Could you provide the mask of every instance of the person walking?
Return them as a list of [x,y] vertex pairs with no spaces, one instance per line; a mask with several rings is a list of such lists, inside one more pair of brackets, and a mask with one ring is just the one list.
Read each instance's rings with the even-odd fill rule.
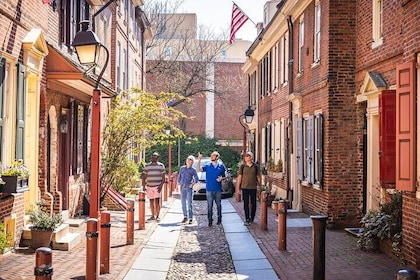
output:
[[182,209],[184,217],[181,223],[185,223],[188,221],[192,225],[193,213],[192,201],[193,189],[193,185],[198,181],[198,177],[196,169],[192,166],[195,160],[194,156],[191,155],[186,158],[186,164],[181,167],[180,170],[177,181],[180,186],[181,198]]
[[245,153],[244,162],[240,167],[237,179],[237,184],[242,191],[242,194],[244,206],[245,220],[243,225],[248,226],[254,221],[256,210],[256,204],[257,186],[261,186],[261,174],[259,166],[252,161],[254,156],[252,152],[249,151]]
[[158,161],[159,154],[157,152],[153,152],[151,162],[146,164],[142,174],[142,181],[143,191],[146,191],[146,194],[150,201],[151,216],[147,221],[159,220],[160,207],[160,203],[161,193],[162,187],[165,181],[165,168],[164,164]]
[[208,211],[208,226],[211,227],[213,222],[213,202],[217,203],[216,204],[217,212],[217,225],[220,225],[222,221],[222,209],[221,205],[222,189],[222,182],[225,178],[225,174],[226,170],[224,166],[218,163],[218,159],[220,158],[220,154],[216,151],[211,154],[210,159],[211,160],[207,165],[201,166],[202,153],[198,153],[197,171],[202,171],[206,172],[206,195]]

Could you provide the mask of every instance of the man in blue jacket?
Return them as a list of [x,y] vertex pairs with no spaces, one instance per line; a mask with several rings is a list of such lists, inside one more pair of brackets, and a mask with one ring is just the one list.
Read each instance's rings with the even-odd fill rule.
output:
[[220,225],[222,220],[221,198],[222,196],[222,182],[225,178],[225,173],[226,171],[224,166],[218,162],[220,155],[217,151],[214,151],[210,157],[211,162],[203,166],[201,164],[202,155],[198,153],[197,171],[202,171],[206,172],[206,194],[208,210],[208,226],[211,227],[213,222],[213,202],[217,203],[216,204],[217,210],[217,225]]

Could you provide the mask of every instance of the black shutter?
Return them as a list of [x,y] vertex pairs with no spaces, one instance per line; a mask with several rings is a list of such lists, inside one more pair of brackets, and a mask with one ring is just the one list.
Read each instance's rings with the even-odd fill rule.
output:
[[296,124],[296,137],[297,137],[296,141],[297,145],[296,150],[296,167],[297,175],[298,179],[302,181],[303,179],[303,152],[302,148],[303,148],[302,142],[303,138],[302,128],[303,120],[302,118],[298,118]]
[[3,124],[4,106],[4,101],[5,81],[5,75],[6,61],[4,57],[0,57],[0,159],[2,158],[3,144],[2,146],[3,140]]

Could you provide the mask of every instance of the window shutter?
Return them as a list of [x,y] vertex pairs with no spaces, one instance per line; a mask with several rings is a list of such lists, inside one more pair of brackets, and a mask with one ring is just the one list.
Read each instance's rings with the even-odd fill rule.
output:
[[313,161],[315,157],[314,150],[314,116],[310,116],[307,120],[307,124],[306,128],[307,128],[306,134],[307,146],[307,151],[308,151],[306,160],[307,176],[308,183],[313,184],[315,180],[314,179],[314,166]]
[[16,106],[16,138],[15,157],[17,160],[24,159],[24,135],[25,121],[24,122],[25,115],[25,67],[21,64],[17,64],[17,83]]
[[396,186],[397,190],[406,191],[415,191],[415,160],[416,156],[415,143],[416,117],[416,103],[415,88],[416,84],[415,77],[415,61],[397,65],[396,72],[396,155]]
[[3,141],[3,124],[4,106],[4,101],[5,81],[5,76],[6,62],[5,58],[1,57],[0,58],[0,160],[2,157],[2,153],[3,149],[2,145]]
[[318,170],[317,168],[318,176],[318,182],[320,186],[321,187],[322,187],[323,181],[323,141],[324,137],[323,132],[323,116],[321,113],[317,118],[317,142],[318,158],[317,156],[318,164]]
[[396,137],[395,133],[396,125],[396,94],[395,90],[384,90],[379,97],[379,143],[380,179],[381,184],[384,188],[389,184],[395,184],[395,177],[396,163],[395,150],[396,146],[395,141]]
[[303,168],[303,163],[302,158],[303,160],[302,147],[302,142],[303,138],[302,131],[302,118],[298,118],[297,121],[296,126],[296,140],[297,144],[296,151],[296,166],[297,176],[299,180],[303,180],[303,173],[302,166]]

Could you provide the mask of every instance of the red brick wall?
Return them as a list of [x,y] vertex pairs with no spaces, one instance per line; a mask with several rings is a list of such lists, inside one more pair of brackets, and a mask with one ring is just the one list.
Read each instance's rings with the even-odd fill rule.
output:
[[[396,81],[396,66],[405,62],[415,60],[417,54],[420,50],[420,31],[417,24],[420,19],[420,8],[417,1],[397,1],[385,2],[383,12],[384,18],[383,35],[384,41],[382,45],[374,49],[371,48],[372,38],[372,1],[366,0],[358,1],[357,12],[358,21],[357,26],[357,46],[356,75],[357,93],[359,90],[365,76],[368,71],[375,71],[380,73],[384,78],[388,86],[394,86]],[[419,240],[420,232],[419,220],[420,214],[420,201],[416,199],[414,193],[403,192],[403,250],[404,256],[409,263],[416,265],[420,270],[420,244]],[[404,5],[400,4],[406,2]]]
[[[215,121],[214,134],[216,139],[231,140],[242,140],[243,129],[239,122],[239,116],[243,114],[248,104],[247,102],[248,98],[247,77],[240,69],[243,63],[234,63],[222,62],[220,63],[215,63],[214,72],[215,70],[215,89],[218,93],[215,96],[215,106],[214,115]],[[184,121],[184,132],[188,135],[201,135],[205,134],[206,124],[206,111],[205,107],[206,101],[206,97],[204,93],[200,93],[191,96],[191,102],[178,105],[176,109],[183,111],[189,118]],[[161,83],[157,82],[157,75],[147,75],[147,90],[152,92],[169,91],[170,89],[164,87]],[[197,84],[197,88],[202,89],[206,87]]]

